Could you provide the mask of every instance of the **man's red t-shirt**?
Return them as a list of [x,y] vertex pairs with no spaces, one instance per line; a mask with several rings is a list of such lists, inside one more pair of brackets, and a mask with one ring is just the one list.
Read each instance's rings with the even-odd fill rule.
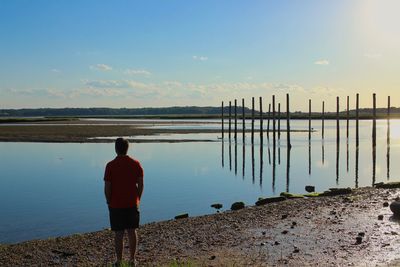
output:
[[118,156],[113,160],[108,163],[106,167],[105,172],[104,180],[111,182],[111,200],[109,204],[110,208],[128,208],[136,206],[138,207],[140,200],[138,195],[137,184],[139,178],[144,176],[143,169],[138,161],[126,155],[122,156]]

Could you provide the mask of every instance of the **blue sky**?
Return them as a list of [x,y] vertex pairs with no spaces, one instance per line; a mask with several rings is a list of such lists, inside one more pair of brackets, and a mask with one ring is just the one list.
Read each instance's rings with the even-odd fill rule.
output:
[[400,18],[396,13],[400,8],[400,0],[351,0],[321,1],[315,0],[293,1],[289,0],[263,1],[214,0],[190,1],[101,1],[1,0],[0,8],[0,108],[43,107],[135,107],[193,105],[220,105],[221,101],[245,98],[249,104],[252,96],[266,98],[266,104],[274,93],[279,101],[283,101],[286,93],[292,94],[292,110],[306,110],[309,98],[313,99],[315,109],[319,109],[324,99],[329,109],[334,109],[336,95],[344,99],[349,94],[354,103],[354,93],[360,92],[362,106],[371,106],[372,92],[378,93],[378,104],[384,106],[388,94],[393,97],[393,105],[400,106],[395,100],[400,94],[396,90],[400,85],[398,75],[400,68]]

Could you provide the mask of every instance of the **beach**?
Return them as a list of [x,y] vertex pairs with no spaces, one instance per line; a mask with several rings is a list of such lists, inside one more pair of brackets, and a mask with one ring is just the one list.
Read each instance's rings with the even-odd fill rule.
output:
[[[229,211],[230,207],[223,207],[222,212],[208,215],[146,224],[141,226],[139,230],[140,241],[138,253],[139,266],[169,266],[175,263],[188,263],[192,266],[369,266],[396,266],[400,244],[400,228],[399,221],[393,217],[389,208],[384,203],[390,203],[400,195],[400,189],[381,189],[369,187],[354,190],[350,194],[309,198],[297,198],[259,206],[251,206],[235,211]],[[25,242],[16,244],[0,246],[0,266],[110,266],[114,260],[113,247],[113,234],[108,228],[97,232]],[[129,259],[126,248],[124,258]],[[360,235],[361,243],[356,241]],[[382,219],[377,217],[382,214]]]

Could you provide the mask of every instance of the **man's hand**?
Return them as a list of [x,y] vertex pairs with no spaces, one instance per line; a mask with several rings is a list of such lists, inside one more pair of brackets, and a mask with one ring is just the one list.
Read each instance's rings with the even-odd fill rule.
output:
[[105,196],[107,204],[108,205],[110,204],[111,198],[111,182],[109,181],[105,181],[105,186],[104,188]]

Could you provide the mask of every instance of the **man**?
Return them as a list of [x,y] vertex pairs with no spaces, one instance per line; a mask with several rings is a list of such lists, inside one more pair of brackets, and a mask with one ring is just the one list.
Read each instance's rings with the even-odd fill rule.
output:
[[117,260],[115,264],[117,267],[122,263],[123,241],[124,231],[126,230],[128,235],[130,254],[130,264],[135,265],[135,258],[138,241],[137,230],[139,226],[139,205],[143,190],[143,170],[140,163],[136,160],[127,155],[129,145],[128,141],[122,138],[118,138],[115,142],[115,149],[117,156],[114,160],[110,161],[106,166],[104,179],[105,183],[105,195],[109,211],[111,229],[115,234],[115,249]]

